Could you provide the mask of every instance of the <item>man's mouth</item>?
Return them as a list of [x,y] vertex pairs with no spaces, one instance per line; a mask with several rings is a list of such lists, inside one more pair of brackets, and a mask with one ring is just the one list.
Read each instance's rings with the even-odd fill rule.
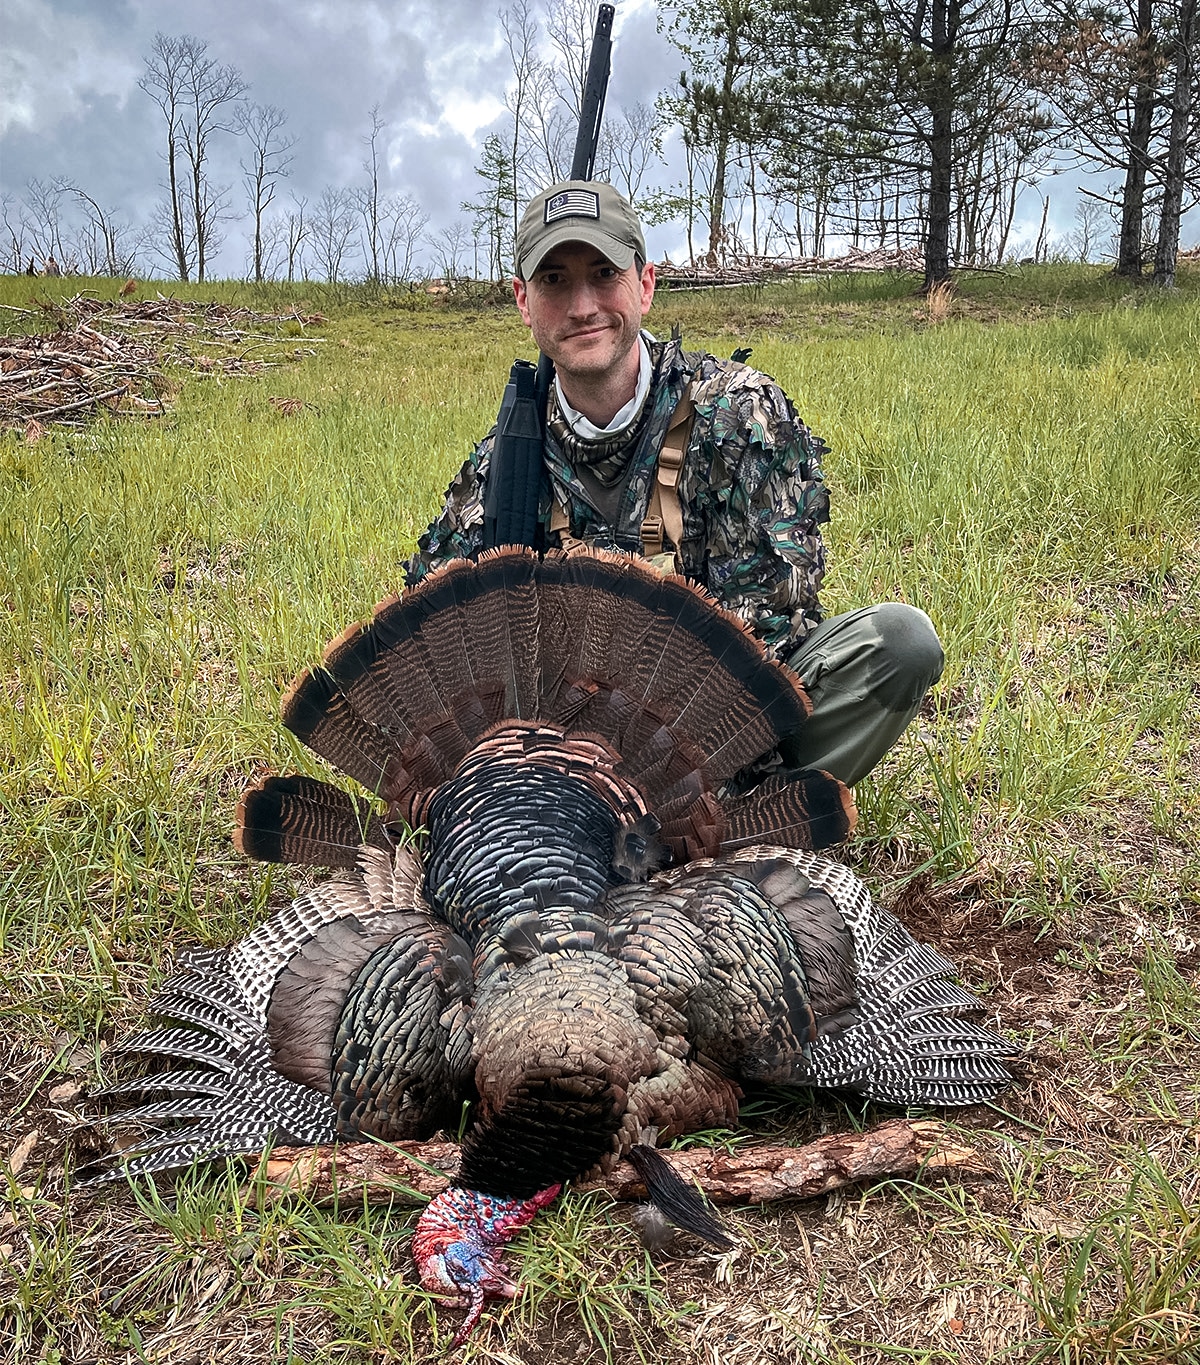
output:
[[602,324],[594,327],[573,331],[565,336],[563,340],[585,340],[594,338],[602,335],[610,329]]

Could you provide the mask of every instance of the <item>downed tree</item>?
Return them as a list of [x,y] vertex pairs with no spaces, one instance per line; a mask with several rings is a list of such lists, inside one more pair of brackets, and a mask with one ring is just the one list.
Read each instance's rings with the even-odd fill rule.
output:
[[[714,1204],[759,1203],[811,1198],[864,1181],[912,1176],[926,1170],[984,1175],[989,1169],[975,1149],[962,1145],[943,1123],[931,1120],[892,1120],[866,1132],[829,1134],[799,1147],[769,1144],[741,1146],[729,1151],[699,1148],[669,1152],[669,1160],[683,1180],[697,1184]],[[341,1200],[419,1204],[443,1190],[458,1167],[459,1146],[449,1142],[385,1144],[361,1143],[305,1148],[276,1148],[262,1161],[256,1176],[245,1189],[246,1199],[263,1204],[297,1193],[318,1204]],[[606,1178],[573,1185],[577,1191],[605,1191],[619,1201],[644,1200],[648,1194],[632,1164],[622,1160]]]
[[741,260],[727,262],[716,268],[696,264],[676,265],[666,260],[656,266],[656,277],[659,284],[673,290],[729,288],[779,282],[783,280],[832,274],[888,271],[922,274],[924,267],[921,252],[916,248],[881,248],[866,250],[851,248],[844,256],[837,257],[747,257]]
[[48,336],[0,336],[0,427],[24,429],[51,421],[65,425],[84,425],[102,410],[119,415],[131,413],[161,414],[166,381],[153,349],[134,338],[116,340],[81,322],[71,331],[61,331]]

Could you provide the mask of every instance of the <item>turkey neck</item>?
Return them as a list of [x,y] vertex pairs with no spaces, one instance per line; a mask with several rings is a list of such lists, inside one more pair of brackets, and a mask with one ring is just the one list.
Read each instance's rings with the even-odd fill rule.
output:
[[616,879],[612,866],[619,818],[587,782],[542,764],[496,759],[444,783],[431,803],[427,821],[430,835],[425,887],[427,902],[475,949],[485,934],[494,935],[516,915],[553,908],[584,910],[593,908]]
[[622,967],[603,951],[565,948],[550,935],[545,951],[503,973],[493,973],[479,990],[474,1015],[475,1082],[480,1098],[480,1120],[464,1139],[459,1182],[472,1189],[509,1198],[526,1199],[550,1185],[580,1175],[610,1153],[626,1112],[631,1087],[657,1066],[657,1039],[638,1014],[636,999]]

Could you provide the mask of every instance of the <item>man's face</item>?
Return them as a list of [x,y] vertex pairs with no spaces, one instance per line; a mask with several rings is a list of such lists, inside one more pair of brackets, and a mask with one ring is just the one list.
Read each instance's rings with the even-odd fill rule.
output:
[[582,243],[569,243],[551,250],[528,281],[514,280],[514,292],[521,317],[530,328],[539,347],[555,364],[561,376],[594,380],[619,367],[634,347],[641,323],[652,303],[655,282],[654,265],[647,263],[639,277],[635,264],[622,271],[594,248]]

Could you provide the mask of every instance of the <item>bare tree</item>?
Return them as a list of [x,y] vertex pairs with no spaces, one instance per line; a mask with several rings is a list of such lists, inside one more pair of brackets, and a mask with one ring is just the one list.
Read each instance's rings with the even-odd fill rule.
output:
[[210,138],[218,132],[233,132],[236,128],[236,115],[230,107],[239,100],[249,87],[236,68],[207,57],[204,45],[199,45],[186,66],[186,87],[190,114],[183,124],[183,142],[189,165],[192,215],[195,227],[197,280],[205,281],[207,261],[220,243],[216,226],[225,216],[228,205],[224,189],[214,186],[207,174]]
[[64,182],[59,179],[43,180],[34,177],[27,184],[22,209],[23,222],[30,249],[43,262],[54,256],[62,264],[68,255],[63,238],[63,199],[67,192]]
[[531,74],[525,142],[525,166],[527,178],[536,182],[539,186],[563,180],[569,176],[577,120],[573,118],[563,97],[559,74],[548,63],[539,63]]
[[197,280],[205,280],[208,262],[219,243],[219,224],[227,215],[226,189],[212,184],[208,172],[212,138],[218,133],[235,131],[233,108],[248,88],[237,69],[207,56],[207,43],[189,36],[173,38],[157,33],[151,55],[145,59],[146,72],[138,85],[153,98],[167,122],[167,216],[170,228],[170,250],[181,280],[188,280],[194,262]]
[[[0,221],[2,221],[7,242],[7,253],[11,268],[11,273],[20,273],[25,269],[26,239],[27,230],[22,206],[15,196],[7,192],[0,196]],[[34,264],[31,255],[30,266]]]
[[378,282],[382,279],[381,259],[382,253],[382,234],[378,150],[379,135],[386,124],[380,117],[379,106],[375,105],[370,109],[371,128],[369,134],[363,140],[369,148],[369,158],[362,164],[369,177],[367,186],[357,191],[355,197],[362,215],[365,231],[365,255],[369,279]]
[[75,196],[85,210],[85,224],[81,237],[82,249],[80,253],[88,273],[103,274],[113,277],[126,272],[126,268],[117,260],[117,242],[119,227],[111,212],[105,212],[96,200],[89,195],[80,187],[72,183],[64,183],[64,189]]
[[128,222],[118,217],[115,210],[102,208],[101,204],[74,182],[64,181],[62,185],[65,192],[73,196],[82,207],[84,214],[84,224],[74,232],[74,255],[78,258],[81,270],[90,274],[102,274],[114,277],[131,274],[137,270],[138,245],[132,238],[132,228]]
[[559,94],[570,115],[573,126],[577,126],[581,114],[584,89],[599,0],[551,0],[548,10],[546,27],[551,47],[557,55],[555,66],[560,76],[558,87]]
[[528,126],[533,107],[545,96],[545,78],[543,64],[537,53],[537,25],[530,0],[516,0],[511,8],[500,13],[500,24],[512,64],[514,83],[506,90],[504,102],[511,118],[511,128],[505,160],[511,169],[509,180],[511,231],[515,233],[519,218],[520,203],[523,197],[523,175],[528,159]]
[[267,264],[268,243],[265,234],[265,215],[275,197],[279,181],[288,175],[294,138],[283,133],[288,116],[276,106],[250,103],[239,107],[236,130],[249,142],[249,157],[240,163],[253,221],[252,267],[254,282],[260,282],[268,275]]
[[472,242],[472,231],[465,221],[459,219],[426,240],[432,249],[440,276],[449,283],[462,277],[461,265]]
[[147,70],[137,83],[157,104],[166,122],[167,199],[165,216],[169,224],[170,240],[169,254],[181,281],[191,278],[191,236],[184,222],[184,202],[180,181],[180,145],[182,136],[184,88],[184,67],[189,39],[171,38],[159,32],[155,37],[151,55],[143,60]]
[[1075,206],[1073,216],[1077,226],[1069,239],[1072,248],[1081,263],[1088,263],[1097,254],[1105,226],[1112,227],[1111,206],[1084,191]]
[[381,256],[385,278],[393,284],[409,280],[413,277],[413,268],[429,217],[414,198],[408,195],[400,195],[385,200],[381,212]]
[[312,215],[310,235],[313,253],[326,282],[337,283],[342,277],[343,269],[349,259],[353,259],[353,241],[356,225],[352,196],[345,190],[328,187],[323,191]]
[[303,277],[303,248],[311,233],[311,226],[306,216],[307,199],[293,195],[293,207],[285,217],[283,234],[286,252],[287,272],[286,278],[290,284],[299,276]]
[[637,200],[650,162],[658,155],[658,117],[653,107],[638,101],[615,116],[606,117],[602,139],[611,181],[631,203]]

